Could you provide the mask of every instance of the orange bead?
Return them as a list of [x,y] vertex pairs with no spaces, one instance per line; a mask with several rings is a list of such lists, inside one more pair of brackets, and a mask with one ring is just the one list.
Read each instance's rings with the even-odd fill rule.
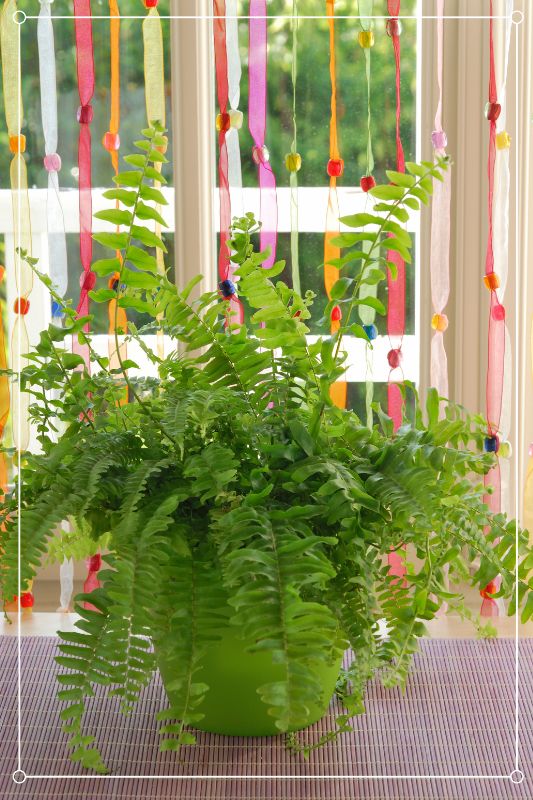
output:
[[483,279],[486,288],[492,291],[497,290],[500,286],[500,279],[496,273],[492,272],[485,275]]
[[217,114],[216,120],[216,130],[219,132],[226,132],[230,129],[231,125],[231,120],[229,114],[225,112]]
[[25,315],[28,313],[30,307],[30,303],[28,299],[24,297],[17,297],[14,303],[14,311],[16,314]]
[[22,134],[17,135],[9,137],[9,149],[13,154],[25,152],[26,148],[26,137]]
[[437,331],[442,332],[446,331],[448,327],[448,317],[444,314],[434,314],[432,317],[431,324],[432,328]]
[[3,280],[5,275],[5,267],[2,265],[0,265],[0,284]]

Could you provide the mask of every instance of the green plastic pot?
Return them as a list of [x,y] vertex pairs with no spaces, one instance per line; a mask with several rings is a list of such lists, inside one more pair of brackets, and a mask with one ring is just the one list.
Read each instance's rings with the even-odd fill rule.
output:
[[[280,734],[273,717],[268,714],[267,706],[262,702],[258,692],[259,686],[282,679],[284,672],[282,665],[272,663],[271,652],[248,653],[246,649],[249,643],[242,639],[234,628],[227,627],[222,633],[222,638],[208,649],[201,663],[202,669],[195,678],[211,687],[197,710],[205,715],[196,727],[203,731],[233,736],[268,736]],[[327,710],[334,691],[342,660],[334,658],[330,664],[319,663],[316,668],[322,683],[322,695],[310,709],[307,723],[299,728],[305,728],[322,718]],[[160,662],[159,667],[164,685],[170,684],[173,679],[171,665]]]

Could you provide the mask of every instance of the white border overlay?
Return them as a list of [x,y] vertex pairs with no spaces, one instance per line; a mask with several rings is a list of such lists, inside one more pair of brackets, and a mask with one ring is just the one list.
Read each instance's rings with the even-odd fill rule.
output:
[[[147,780],[383,780],[471,780],[486,781],[506,779],[515,784],[523,783],[525,776],[520,766],[519,717],[519,610],[518,595],[516,591],[515,626],[515,754],[514,769],[507,775],[303,775],[104,775],[97,774],[67,775],[29,775],[22,770],[21,749],[21,611],[17,613],[18,621],[17,639],[18,651],[18,745],[17,768],[12,776],[14,783],[21,784],[28,779],[93,780],[95,779],[114,780],[138,779]],[[515,130],[514,134],[515,172],[515,266],[520,265],[519,236],[519,186],[517,178],[519,171],[519,159],[517,141],[519,127],[519,48],[518,27],[524,19],[522,11],[514,11],[512,20],[515,30]],[[515,448],[515,509],[516,529],[515,552],[515,579],[518,575],[518,523],[522,485],[519,467],[518,448]],[[20,104],[21,92],[21,75],[20,52],[21,27],[27,19],[38,20],[37,15],[27,15],[19,9],[14,16],[14,20],[19,26],[19,69],[18,73],[19,93],[19,131],[22,123]],[[21,593],[21,518],[19,513],[18,524],[18,597]],[[214,15],[160,15],[161,19],[195,19],[214,20]],[[413,16],[400,15],[400,19],[416,19],[419,26],[423,20],[437,20],[438,16],[417,14]],[[443,19],[490,20],[490,15],[478,16],[445,15]],[[516,268],[515,295],[516,310],[520,307],[520,272]],[[519,360],[519,347],[515,345],[515,380],[518,386],[520,365]],[[516,313],[515,334],[516,344],[520,339],[520,315]],[[516,390],[515,395],[516,425],[520,419],[519,394]],[[21,246],[21,202],[18,206],[19,219],[17,248]],[[299,19],[327,19],[326,15],[299,15]],[[57,15],[52,19],[84,19],[79,15]],[[20,504],[21,488],[19,451],[17,492]],[[145,19],[145,15],[121,15],[121,19]],[[358,15],[337,15],[335,19],[357,19]],[[109,15],[90,16],[93,21],[113,18]],[[20,329],[19,325],[18,348],[18,360],[20,366],[21,352]],[[373,15],[372,20],[388,20],[389,15]],[[238,15],[236,19],[264,18]],[[507,17],[493,15],[492,19],[502,20]],[[18,424],[21,425],[20,394]],[[291,19],[293,15],[283,15],[283,19]],[[417,99],[421,93],[417,85]],[[16,260],[20,271],[20,259]],[[267,19],[275,18],[267,15]]]

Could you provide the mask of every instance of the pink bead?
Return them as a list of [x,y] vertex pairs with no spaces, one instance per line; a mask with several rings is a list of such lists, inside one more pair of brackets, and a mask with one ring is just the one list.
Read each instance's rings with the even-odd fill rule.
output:
[[505,307],[501,304],[497,303],[497,304],[493,306],[491,313],[492,318],[496,321],[501,321],[505,320],[505,314],[506,316]]
[[93,118],[93,109],[91,105],[84,105],[78,107],[77,112],[77,121],[81,124],[88,124],[92,122]]
[[60,156],[56,153],[52,153],[54,154],[49,154],[44,157],[44,163],[45,169],[49,172],[59,172],[62,164]]
[[447,134],[443,131],[433,131],[431,136],[432,142],[434,149],[439,150],[445,149],[447,145]]
[[400,36],[402,32],[402,24],[400,20],[396,18],[389,18],[386,23],[386,32],[389,37]]
[[96,281],[96,273],[91,271],[87,271],[80,276],[80,285],[83,290],[89,291],[93,289],[95,285]]
[[389,365],[393,369],[399,367],[402,360],[402,353],[400,349],[393,349],[388,352],[387,357]]

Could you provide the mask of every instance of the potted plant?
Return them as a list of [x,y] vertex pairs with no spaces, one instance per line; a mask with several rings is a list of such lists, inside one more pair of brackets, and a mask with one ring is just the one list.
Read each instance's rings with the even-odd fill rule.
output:
[[[403,227],[409,210],[427,201],[447,162],[408,164],[406,174],[389,173],[394,185],[377,187],[371,193],[379,202],[371,213],[343,219],[357,232],[341,234],[339,244],[345,248],[332,303],[344,309],[339,331],[312,342],[307,338],[312,293],[302,297],[278,279],[284,263],[262,268],[267,254],[255,252],[252,241],[259,228],[252,215],[234,221],[230,245],[240,299],[251,311],[248,325],[233,325],[230,312],[237,290],[231,279],[221,283],[219,291],[192,296],[198,279],[179,290],[159,269],[151,247],[165,248],[145,222],[164,222],[157,209],[166,199],[152,181],[162,181],[154,163],[164,161],[164,131],[157,126],[144,131],[136,155],[125,159],[134,168],[117,176],[107,198],[122,205],[97,214],[123,230],[94,236],[114,253],[92,267],[110,286],[92,291],[92,300],[144,312],[175,344],[165,359],[145,350],[157,367],[158,379],[130,377],[136,365],[122,356],[119,325],[115,339],[118,369],[95,352],[85,322],[66,304],[64,327],[44,330],[21,377],[23,390],[32,393],[31,414],[42,452],[25,454],[21,470],[22,496],[19,510],[16,491],[4,498],[1,508],[2,589],[5,598],[17,593],[17,530],[21,522],[21,585],[33,577],[60,522],[71,516],[96,545],[106,543],[100,589],[77,597],[76,633],[60,632],[60,700],[67,704],[60,713],[76,759],[89,768],[106,771],[91,734],[82,727],[85,703],[95,683],[107,686],[128,713],[156,669],[160,668],[170,704],[159,713],[163,750],[194,743],[194,729],[249,735],[294,732],[323,715],[336,685],[344,650],[353,654],[341,680],[344,711],[329,737],[349,729],[351,716],[361,711],[365,684],[379,669],[386,684],[404,682],[419,637],[444,600],[461,611],[461,596],[446,588],[445,572],[464,578],[469,558],[479,556],[479,567],[470,582],[482,588],[500,574],[500,596],[510,598],[515,590],[515,536],[521,553],[517,587],[526,619],[532,611],[526,537],[501,515],[492,516],[483,502],[483,487],[471,479],[488,471],[494,456],[483,452],[483,421],[448,403],[429,391],[425,416],[412,386],[405,387],[413,412],[397,432],[378,407],[374,426],[364,426],[354,412],[335,408],[330,399],[330,386],[343,375],[343,335],[368,337],[352,316],[359,303],[381,305],[360,288],[386,279],[386,251],[397,250],[409,262],[411,242]],[[390,575],[385,555],[406,545],[415,555],[402,581]],[[73,335],[93,362],[90,373],[83,358],[63,345]],[[133,325],[127,334],[144,346],[141,334]],[[378,621],[386,620],[388,636],[379,635]]]

